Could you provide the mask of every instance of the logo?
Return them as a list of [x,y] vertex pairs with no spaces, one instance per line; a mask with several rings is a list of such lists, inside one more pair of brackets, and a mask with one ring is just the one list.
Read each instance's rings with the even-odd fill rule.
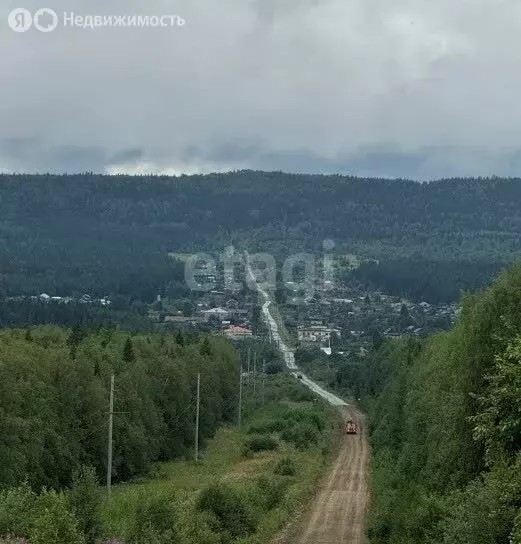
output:
[[31,28],[33,21],[32,15],[27,9],[19,8],[14,10],[9,14],[8,19],[8,23],[11,29],[16,32],[25,32]]
[[12,30],[19,33],[28,31],[33,25],[36,30],[45,33],[51,32],[57,28],[59,21],[58,15],[51,8],[42,8],[38,10],[33,14],[28,10],[24,8],[17,8],[10,13],[8,17],[8,24]]

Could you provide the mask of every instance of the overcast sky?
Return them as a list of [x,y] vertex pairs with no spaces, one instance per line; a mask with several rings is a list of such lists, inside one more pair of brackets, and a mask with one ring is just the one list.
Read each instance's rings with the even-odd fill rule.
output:
[[[82,0],[0,0],[0,171],[49,172],[203,172],[245,168],[307,172],[334,172],[424,179],[457,175],[521,175],[521,2],[517,0]],[[63,28],[63,11],[80,15],[178,14],[187,22],[183,28]],[[42,33],[33,28],[24,33],[13,32],[6,21],[12,9],[22,7],[34,10],[48,6],[59,14],[60,24],[54,32]]]

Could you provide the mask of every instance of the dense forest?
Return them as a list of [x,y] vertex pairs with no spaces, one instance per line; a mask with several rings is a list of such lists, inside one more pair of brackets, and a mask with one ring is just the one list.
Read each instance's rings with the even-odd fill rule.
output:
[[[323,239],[332,239],[336,244],[335,250],[383,260],[409,258],[441,262],[460,261],[464,270],[514,261],[521,250],[521,184],[519,179],[450,179],[423,184],[405,180],[363,179],[341,176],[320,176],[242,171],[232,173],[174,178],[84,175],[0,176],[0,295],[14,296],[28,294],[70,295],[87,292],[95,296],[121,294],[149,302],[159,293],[173,296],[186,294],[182,263],[167,256],[169,252],[213,251],[230,244],[283,255],[303,250],[321,253]],[[462,288],[472,288],[475,284],[463,273]],[[416,272],[425,279],[420,262]],[[396,281],[384,278],[378,285]]]
[[126,480],[149,471],[152,461],[173,459],[187,455],[193,449],[196,375],[202,373],[201,435],[202,444],[224,422],[235,421],[238,395],[239,367],[235,350],[223,337],[190,334],[142,334],[131,336],[114,328],[82,328],[65,329],[46,326],[23,330],[0,330],[0,485],[14,486],[26,481],[37,490],[43,486],[58,489],[70,484],[73,473],[83,465],[93,466],[100,477],[106,472],[107,424],[110,374],[115,374],[114,481]]
[[344,282],[358,281],[369,289],[381,290],[385,293],[410,299],[417,302],[426,301],[433,303],[445,303],[458,300],[463,291],[473,291],[491,282],[504,266],[503,262],[482,258],[466,261],[462,261],[456,258],[452,260],[431,260],[419,257],[408,257],[401,259],[391,259],[383,261],[368,260],[361,263],[359,267],[344,274]]
[[153,324],[147,317],[147,306],[135,300],[131,305],[124,297],[114,296],[110,306],[102,306],[98,304],[85,304],[74,300],[67,303],[54,301],[45,301],[38,298],[16,298],[3,300],[0,305],[0,327],[21,328],[33,325],[54,324],[69,327],[77,325],[88,326],[92,325],[101,326],[110,326],[117,325],[129,330],[138,330],[142,332],[153,329]]
[[363,364],[353,362],[338,373],[338,382],[356,384],[352,392],[362,396],[370,415],[374,453],[373,466],[374,497],[369,535],[373,544],[493,544],[521,542],[521,362],[521,267],[517,266],[502,274],[490,289],[464,297],[461,320],[452,331],[423,340],[403,339],[384,342]]

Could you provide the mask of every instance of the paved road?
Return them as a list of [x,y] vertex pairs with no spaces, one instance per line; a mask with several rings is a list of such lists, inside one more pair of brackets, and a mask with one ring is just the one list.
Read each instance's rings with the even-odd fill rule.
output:
[[[316,383],[300,372],[295,362],[294,352],[284,341],[281,336],[277,322],[273,317],[270,311],[271,304],[273,304],[267,291],[259,285],[255,283],[259,292],[264,299],[262,307],[262,317],[269,330],[272,341],[277,345],[283,356],[287,367],[297,379],[298,374],[302,376],[301,381],[313,391],[334,406],[347,406],[346,402],[333,394],[325,390]],[[252,270],[248,263],[247,271],[251,282],[255,282],[255,278]]]
[[276,540],[277,544],[365,544],[365,521],[369,498],[368,472],[370,456],[365,417],[361,412],[338,397],[324,389],[300,372],[296,364],[293,350],[285,343],[281,337],[278,325],[270,311],[272,303],[269,294],[255,282],[253,271],[247,261],[247,272],[250,281],[253,281],[264,300],[262,307],[262,316],[269,329],[272,341],[276,343],[284,358],[286,365],[296,379],[301,375],[301,381],[313,391],[332,405],[338,407],[345,421],[351,419],[357,422],[359,430],[358,435],[344,435],[338,456],[331,470],[311,506],[310,510],[294,523]]

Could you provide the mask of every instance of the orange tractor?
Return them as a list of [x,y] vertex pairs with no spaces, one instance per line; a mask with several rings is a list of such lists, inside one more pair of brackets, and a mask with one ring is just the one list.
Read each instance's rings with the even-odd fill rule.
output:
[[348,420],[346,423],[346,434],[357,434],[357,427],[355,422],[351,420]]

